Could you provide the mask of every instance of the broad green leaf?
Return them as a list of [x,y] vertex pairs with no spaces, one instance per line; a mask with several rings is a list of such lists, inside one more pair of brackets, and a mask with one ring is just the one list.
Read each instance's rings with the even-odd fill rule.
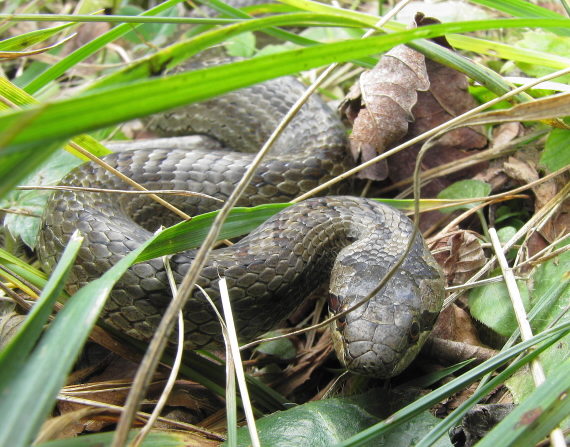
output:
[[[489,184],[478,180],[463,180],[455,183],[446,188],[437,195],[439,199],[457,200],[484,197],[489,195],[491,188]],[[471,203],[447,208],[441,212],[446,213],[450,213],[459,209],[471,209],[482,202]]]
[[[294,345],[290,339],[284,337],[284,339],[269,341],[261,343],[255,348],[255,351],[260,352],[264,354],[274,356],[281,359],[291,359],[295,358],[297,351]],[[264,335],[264,338],[276,337],[282,335],[281,333],[277,332],[271,332]]]
[[256,40],[255,35],[251,32],[247,32],[236,35],[230,38],[224,43],[226,51],[229,56],[236,57],[242,57],[247,58],[251,57],[255,54],[256,50]]
[[568,150],[568,143],[570,140],[570,131],[563,129],[552,129],[546,143],[540,159],[540,164],[546,166],[549,171],[553,172],[566,166],[570,165],[570,150]]
[[[517,42],[516,46],[526,49],[537,51],[549,56],[561,56],[566,57],[570,52],[570,36],[558,36],[554,34],[543,31],[529,31],[523,34],[523,39]],[[517,66],[523,71],[530,76],[538,78],[554,72],[556,69],[547,67],[539,63],[531,63],[518,61]],[[554,79],[558,82],[566,83],[570,82],[570,75],[566,75]]]
[[502,244],[506,244],[512,237],[514,237],[518,230],[519,229],[512,226],[501,227],[497,232],[497,233],[499,240]]
[[[496,332],[506,337],[510,336],[517,327],[517,323],[512,304],[506,285],[503,283],[495,283],[482,286],[472,290],[469,295],[469,308],[472,316]],[[517,283],[519,287],[525,308],[530,309],[529,291],[524,282],[520,281]]]
[[[369,394],[347,398],[336,398],[307,403],[285,411],[274,413],[256,421],[259,436],[262,446],[296,447],[307,445],[314,447],[329,447],[350,437],[378,422],[380,417],[384,418],[389,415],[389,404],[385,401],[390,401],[390,397],[376,391]],[[428,412],[423,412],[397,429],[367,445],[373,446],[408,447],[440,421]],[[238,429],[238,446],[247,446],[251,444],[247,428]],[[443,440],[435,444],[439,447],[451,446],[450,440]]]
[[[53,185],[58,183],[60,179],[72,169],[81,163],[81,160],[65,151],[61,150],[55,153],[35,172],[29,177],[22,180],[23,184],[27,186]],[[0,207],[29,213],[36,216],[42,216],[50,191],[26,190],[21,191],[12,191],[4,200],[0,200]],[[35,248],[40,224],[40,218],[28,216],[24,214],[5,214],[4,225],[15,239],[19,238],[31,248]]]

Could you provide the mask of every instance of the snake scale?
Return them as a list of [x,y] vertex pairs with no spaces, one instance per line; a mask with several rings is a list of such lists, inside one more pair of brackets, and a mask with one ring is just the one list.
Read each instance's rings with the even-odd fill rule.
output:
[[[214,251],[197,283],[219,304],[218,275],[226,276],[240,340],[250,340],[274,328],[291,314],[315,289],[330,283],[329,309],[332,314],[343,310],[365,297],[380,281],[405,248],[413,227],[409,219],[397,210],[371,200],[338,195],[304,201],[283,210],[233,246]],[[136,141],[132,150],[120,151],[105,157],[106,162],[149,189],[182,189],[209,194],[222,199],[228,197],[252,159],[253,154],[229,151],[227,146],[243,151],[256,151],[305,88],[293,78],[287,76],[159,117],[154,128],[176,134],[214,134],[218,142],[200,140],[201,147],[170,148],[158,140],[141,149]],[[443,275],[420,235],[403,264],[386,286],[367,304],[333,323],[333,340],[339,359],[349,370],[369,376],[390,377],[402,371],[416,355],[432,327],[443,301]],[[151,236],[160,225],[171,225],[180,219],[146,196],[66,191],[53,192],[43,216],[38,245],[41,264],[48,273],[53,270],[71,234],[78,228],[85,238],[66,287],[72,293],[96,278]],[[264,161],[238,205],[245,206],[288,201],[345,171],[351,164],[347,151],[346,131],[334,113],[314,94],[301,110]],[[132,266],[113,289],[102,316],[103,321],[140,340],[150,340],[171,297],[163,262],[157,259]],[[222,342],[219,323],[201,291],[195,290],[185,309],[185,349],[213,347]],[[61,185],[117,189],[132,188],[95,164],[89,163],[76,168],[62,180]],[[168,200],[191,216],[218,208],[219,202],[194,197],[168,196]],[[173,256],[170,261],[176,281],[180,282],[191,264],[194,254],[192,250]],[[346,183],[326,191],[330,194],[345,194]]]

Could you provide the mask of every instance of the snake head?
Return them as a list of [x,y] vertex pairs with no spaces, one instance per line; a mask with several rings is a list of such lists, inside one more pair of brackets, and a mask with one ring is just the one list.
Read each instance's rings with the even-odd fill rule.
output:
[[[341,362],[348,370],[361,375],[383,378],[388,378],[396,375],[403,371],[417,355],[432,329],[441,307],[444,295],[444,285],[441,271],[430,254],[428,260],[422,258],[406,261],[379,292],[363,305],[332,323],[331,331],[337,356]],[[331,316],[348,309],[356,304],[368,295],[385,275],[389,267],[378,265],[362,267],[355,265],[343,265],[338,261],[333,269],[338,271],[331,277],[340,279],[332,280],[330,288],[329,309]]]

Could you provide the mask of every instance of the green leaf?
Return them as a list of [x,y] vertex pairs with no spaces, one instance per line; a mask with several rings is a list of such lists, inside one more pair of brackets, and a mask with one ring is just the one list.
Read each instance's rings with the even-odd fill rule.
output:
[[518,229],[512,226],[501,227],[498,231],[497,229],[497,233],[500,243],[505,244],[517,233]]
[[[295,358],[297,351],[294,345],[290,339],[286,338],[283,339],[270,341],[259,344],[255,350],[264,354],[274,356],[278,358],[287,360]],[[266,334],[265,334],[264,338],[268,338],[278,336],[283,334],[276,332],[271,332]]]
[[[506,285],[503,283],[495,283],[482,286],[471,291],[469,295],[469,307],[472,316],[496,332],[504,336],[510,336],[517,327],[517,323],[512,304]],[[521,293],[525,309],[530,309],[529,291],[524,282],[518,280],[519,289]]]
[[[543,31],[529,31],[524,34],[523,39],[517,42],[516,46],[526,49],[537,51],[547,55],[562,56],[566,57],[570,52],[570,37],[562,36],[558,36],[554,34]],[[534,64],[519,61],[516,65],[523,71],[530,76],[538,78],[554,72],[557,69],[546,67],[541,64]],[[565,75],[555,78],[557,82],[567,83],[570,82],[570,75]]]
[[[140,262],[198,247],[202,243],[219,211],[214,211],[196,216],[188,222],[183,222],[168,228],[155,237],[147,248],[136,261]],[[278,203],[276,204],[267,204],[249,208],[237,207],[233,208],[225,221],[219,236],[220,240],[238,237],[249,233],[275,214],[287,207],[291,203]],[[413,206],[413,200],[385,200],[375,199],[401,210],[411,210]],[[436,201],[421,202],[427,207],[431,203],[441,203]]]
[[[139,262],[197,247],[202,243],[219,211],[215,211],[197,216],[190,221],[180,223],[165,230],[153,238],[151,243],[145,251],[141,254],[137,260]],[[231,238],[247,234],[260,225],[273,215],[290,205],[287,203],[282,204],[270,204],[249,208],[243,208],[239,207],[233,208],[225,222],[219,237],[221,239]]]
[[255,54],[256,50],[256,40],[255,35],[251,32],[246,32],[232,37],[225,42],[225,46],[226,52],[229,56],[236,57],[242,57],[247,58],[251,57]]
[[[80,159],[63,150],[59,150],[54,154],[35,172],[27,178],[22,180],[23,185],[56,185],[62,177],[75,167],[82,163]],[[29,190],[27,191],[12,191],[5,200],[0,200],[0,206],[15,211],[22,211],[37,216],[41,216],[50,193],[47,191]],[[21,214],[5,214],[4,225],[9,231],[13,238],[19,238],[31,248],[35,248],[40,224],[40,218]]]
[[[454,200],[467,199],[481,197],[485,197],[489,195],[491,188],[489,184],[478,180],[462,180],[451,185],[438,194],[438,199],[449,199]],[[471,203],[447,208],[441,212],[446,213],[450,213],[459,209],[471,209],[480,204],[480,202]]]
[[570,165],[570,150],[568,150],[568,143],[570,140],[570,131],[562,129],[552,129],[546,143],[540,159],[540,164],[545,166],[549,171],[553,172],[566,166]]

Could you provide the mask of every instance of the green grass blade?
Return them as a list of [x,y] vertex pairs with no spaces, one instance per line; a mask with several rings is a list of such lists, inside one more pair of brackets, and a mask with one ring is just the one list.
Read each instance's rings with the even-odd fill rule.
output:
[[570,400],[568,396],[570,389],[570,376],[568,372],[570,368],[570,357],[567,357],[547,379],[544,383],[533,392],[520,404],[498,425],[477,444],[480,447],[488,447],[500,445],[506,447],[511,446],[516,447],[533,446],[540,442],[564,419],[570,414]]
[[451,44],[464,50],[470,51],[481,54],[485,54],[505,59],[553,68],[557,70],[567,68],[570,64],[570,58],[563,57],[543,52],[517,47],[500,42],[496,42],[460,35],[447,36]]
[[[407,43],[410,47],[430,58],[433,60],[457,70],[483,85],[498,96],[506,93],[511,90],[512,86],[508,83],[498,74],[488,68],[474,62],[433,42],[421,39]],[[317,12],[332,12],[338,10],[335,7],[320,3],[307,0],[280,0],[285,3],[292,6],[306,10]],[[354,19],[359,18],[364,21],[368,21],[371,28],[379,18],[359,12],[344,10],[344,14]],[[457,36],[464,40],[454,41],[455,35],[448,35],[448,40],[459,48],[462,48],[461,42],[466,41],[473,46],[472,38],[465,36]],[[396,32],[400,32],[405,29],[405,25],[394,22],[389,22],[383,27]],[[517,101],[522,102],[528,101],[532,99],[528,94],[520,94],[515,97]],[[480,21],[487,26],[491,26],[497,21]]]
[[[191,221],[178,224],[165,230],[155,237],[153,242],[137,260],[139,262],[197,247],[201,244],[208,233],[218,211],[214,211],[194,217]],[[288,203],[257,206],[253,208],[234,208],[224,223],[219,239],[232,238],[246,234],[289,205]]]
[[[352,40],[296,50],[193,72],[176,75],[167,78],[139,81],[89,93],[74,98],[61,100],[50,104],[32,107],[25,111],[15,112],[0,117],[0,131],[5,147],[0,152],[0,176],[5,180],[0,191],[0,197],[46,158],[53,149],[52,143],[79,134],[189,103],[207,99],[226,92],[284,75],[294,73],[338,61],[344,61],[385,50],[418,38],[427,38],[451,32],[463,32],[481,29],[529,26],[568,25],[570,20],[536,19],[506,20],[465,22],[437,25],[361,40]],[[474,62],[463,60],[466,66],[474,66]],[[477,67],[479,73],[483,68]]]
[[[286,42],[290,42],[298,45],[308,47],[321,44],[321,43],[278,28],[269,28],[264,31],[266,34]],[[201,3],[206,4],[219,12],[228,16],[238,18],[251,19],[252,17],[242,10],[234,8],[218,0],[212,0],[204,1]],[[363,56],[363,57],[352,59],[351,61],[366,68],[372,68],[377,64],[377,59],[371,57]],[[352,16],[348,15],[346,10],[335,9],[334,11],[314,11],[317,12],[328,12],[333,14],[342,13],[343,17],[351,18],[358,21],[370,17],[363,14],[359,16]],[[369,27],[374,25],[377,20],[372,22],[365,20]],[[297,8],[293,7],[294,10],[304,10],[304,8]]]
[[[52,369],[42,369],[45,365],[34,365],[35,369],[30,370],[31,360],[38,355],[32,355],[29,360],[29,355],[41,334],[53,309],[54,305],[62,290],[80,247],[83,239],[75,236],[71,238],[70,242],[63,254],[61,261],[54,271],[51,279],[47,284],[38,301],[12,340],[0,353],[0,413],[4,415],[0,420],[0,445],[21,446],[27,446],[36,434],[53,403],[53,396],[49,396],[43,403],[38,401],[38,397],[44,389],[45,377],[38,377],[38,374],[45,376],[47,370],[52,375]],[[61,348],[55,344],[48,348],[55,360],[59,360],[58,352]],[[40,414],[34,423],[33,415],[29,412],[34,409],[39,410]],[[26,424],[17,423],[22,420],[26,420]],[[28,394],[32,389],[34,394]],[[62,384],[65,376],[61,380]]]
[[[338,60],[343,61],[353,57],[381,51],[418,38],[427,38],[451,32],[465,32],[475,30],[536,25],[541,26],[554,23],[570,25],[570,20],[515,19],[477,22],[465,22],[437,25],[371,38],[366,40],[346,41],[286,52],[231,64],[163,78],[138,82],[53,103],[43,111],[29,109],[39,113],[25,131],[14,137],[8,148],[9,152],[34,145],[47,143],[55,139],[95,129],[178,106],[188,102],[198,101],[269,79],[324,65]],[[0,118],[0,132],[18,125],[25,112],[17,112]]]
[[[28,446],[35,436],[54,404],[56,397],[97,319],[112,288],[146,245],[145,244],[122,259],[99,279],[90,283],[75,294],[57,315],[26,362],[15,375],[1,367],[2,375],[2,398],[0,402],[0,412],[3,416],[0,420],[0,444],[13,447]],[[54,278],[54,290],[60,290],[64,283],[63,278]],[[70,268],[68,264],[61,268]],[[27,424],[20,424],[24,419]]]
[[0,51],[21,51],[45,40],[67,28],[75,25],[75,22],[66,24],[50,28],[33,31],[2,40],[0,43]]
[[0,20],[24,21],[47,22],[52,22],[73,21],[74,23],[92,23],[96,22],[119,23],[150,24],[207,24],[216,25],[232,23],[237,20],[220,18],[202,18],[180,17],[144,16],[140,15],[136,16],[124,15],[105,15],[63,14],[0,14]]
[[21,367],[24,363],[32,348],[37,341],[52,311],[56,301],[63,290],[63,286],[75,260],[83,239],[74,234],[62,256],[61,261],[54,271],[51,279],[47,282],[41,295],[18,332],[10,342],[0,353],[0,395],[4,395],[8,383],[17,376]]
[[[527,1],[519,0],[472,0],[473,2],[511,15],[515,17],[526,18],[551,18],[555,19],[565,17],[551,10],[534,4]],[[548,27],[550,31],[563,36],[570,36],[570,29],[562,27]]]
[[[203,242],[218,212],[215,211],[196,216],[190,221],[177,224],[165,230],[155,237],[153,241],[136,262],[141,262],[162,256],[173,254],[197,247]],[[277,204],[267,204],[249,208],[236,207],[232,209],[222,228],[219,236],[220,240],[238,237],[249,233],[263,223],[272,216],[290,205],[289,203],[281,203]],[[392,206],[403,211],[413,212],[413,200],[375,199],[378,201]],[[420,209],[427,208],[436,205],[450,204],[442,200],[421,200]]]
[[[112,42],[138,26],[126,23],[118,26],[110,30],[92,41],[81,47],[54,65],[37,77],[24,88],[27,93],[33,94],[50,82],[56,79],[78,63],[84,60],[108,44]],[[143,16],[152,16],[174,6],[184,0],[168,0],[141,14]]]
[[[20,107],[25,107],[31,105],[38,105],[39,103],[35,98],[16,86],[6,79],[0,77],[0,90],[3,96],[16,105]],[[95,156],[100,157],[112,153],[92,137],[84,134],[85,135],[79,135],[73,138],[72,141],[88,151]],[[86,158],[66,144],[65,149],[86,160]],[[9,107],[0,102],[0,109],[6,108],[9,111]]]
[[225,41],[229,38],[245,32],[256,31],[275,26],[312,26],[316,25],[325,26],[351,26],[358,27],[367,25],[361,21],[355,21],[338,15],[315,13],[295,13],[289,14],[253,19],[203,33],[191,39],[163,49],[154,54],[135,63],[93,84],[88,90],[93,90],[104,87],[157,75],[166,69],[174,67],[184,60],[189,58],[214,45]]
[[513,363],[482,387],[479,388],[450,415],[443,420],[418,443],[416,447],[427,447],[432,445],[439,439],[447,433],[455,426],[459,424],[463,416],[487,395],[499,387],[510,377],[531,361],[559,340],[564,337],[564,334],[559,334],[550,343],[536,347],[535,349],[530,351],[524,356]]

